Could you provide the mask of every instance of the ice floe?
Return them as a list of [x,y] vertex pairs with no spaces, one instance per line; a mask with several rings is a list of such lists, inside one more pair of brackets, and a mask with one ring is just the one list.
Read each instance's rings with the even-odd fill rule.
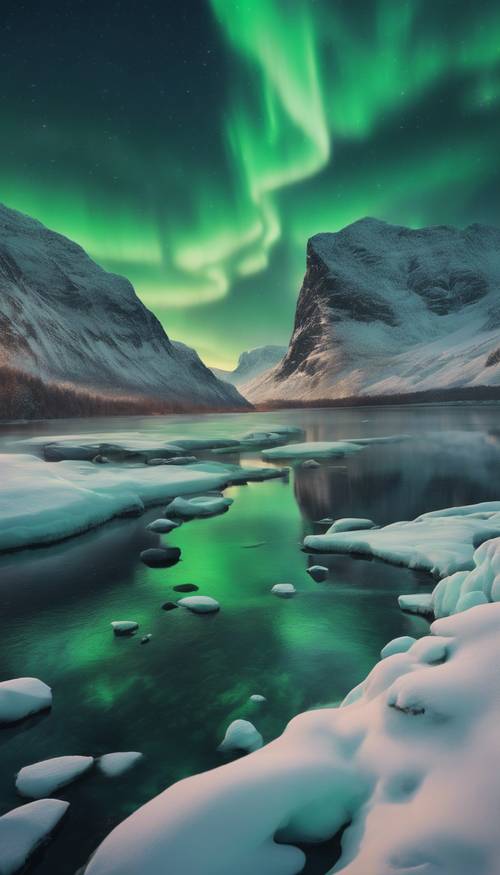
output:
[[111,832],[91,858],[84,875],[161,875],[167,863],[171,875],[202,872],[207,875],[292,875],[302,870],[306,858],[298,843],[324,841],[344,829],[340,857],[333,871],[348,875],[417,871],[431,875],[498,875],[500,786],[496,764],[500,758],[500,603],[478,606],[432,624],[431,634],[377,664],[345,707],[310,711],[295,718],[279,738],[255,752],[216,769],[179,781],[142,807]]
[[21,677],[0,682],[0,725],[16,722],[36,713],[50,708],[52,704],[52,692],[50,687],[39,679],[30,677]]
[[409,522],[397,522],[378,529],[346,531],[327,531],[324,535],[308,535],[304,541],[305,549],[331,553],[347,553],[367,555],[412,568],[426,570],[439,577],[447,576],[459,571],[472,569],[474,550],[482,542],[500,535],[500,502],[488,502],[480,504],[446,509],[424,514]]
[[238,719],[230,723],[225,733],[224,738],[218,748],[219,752],[238,751],[253,752],[259,749],[263,746],[263,740],[262,736],[251,722],[243,719]]
[[18,807],[0,817],[0,875],[12,875],[23,867],[35,849],[47,840],[69,807],[69,802],[54,799],[42,799]]
[[326,534],[331,534],[339,532],[363,530],[376,528],[376,524],[372,520],[361,518],[342,518],[333,522],[333,523],[327,531]]
[[167,507],[165,511],[167,514],[187,520],[196,518],[211,517],[225,512],[233,502],[233,499],[215,496],[204,495],[188,499],[180,497],[175,498]]
[[361,445],[348,441],[321,441],[315,442],[295,443],[268,449],[262,451],[262,456],[266,459],[296,459],[315,460],[318,458],[333,458],[339,456],[344,456],[358,452],[362,449]]
[[97,761],[97,767],[102,773],[111,778],[120,776],[133,767],[143,756],[142,752],[132,751],[125,752],[115,752],[102,755]]
[[207,596],[189,596],[178,600],[177,604],[181,607],[186,608],[195,613],[209,613],[216,612],[220,609],[220,605],[214,598]]
[[23,767],[18,773],[16,779],[16,788],[19,794],[25,797],[36,799],[49,796],[57,790],[65,786],[88,771],[94,763],[94,758],[90,756],[61,756],[42,761]]

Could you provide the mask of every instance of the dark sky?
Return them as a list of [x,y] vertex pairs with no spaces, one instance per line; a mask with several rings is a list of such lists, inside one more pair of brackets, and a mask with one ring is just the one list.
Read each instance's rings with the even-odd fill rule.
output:
[[184,3],[93,0],[19,3],[3,0],[0,50],[1,78],[0,199],[81,243],[102,266],[127,275],[172,336],[195,346],[209,363],[229,366],[242,348],[288,340],[309,236],[320,231],[334,231],[366,214],[408,225],[483,222],[500,225],[500,2],[494,0],[188,0]]

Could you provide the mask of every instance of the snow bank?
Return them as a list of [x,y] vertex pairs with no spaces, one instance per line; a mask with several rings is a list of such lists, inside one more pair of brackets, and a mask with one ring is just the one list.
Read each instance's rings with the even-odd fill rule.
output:
[[23,867],[34,850],[47,839],[67,810],[69,806],[68,802],[55,799],[43,799],[16,808],[0,817],[0,875],[11,875]]
[[98,466],[88,462],[66,461],[55,464],[49,464],[34,456],[22,454],[0,454],[0,551],[53,542],[95,527],[116,516],[141,513],[145,507],[181,495],[191,494],[224,487],[231,478],[233,472],[222,465],[216,470],[206,471],[195,466],[127,467],[111,465]]
[[262,736],[251,722],[243,719],[238,719],[230,723],[225,733],[224,738],[218,748],[219,752],[238,751],[253,752],[259,749],[263,746],[263,740]]
[[281,737],[251,755],[173,785],[128,818],[105,839],[87,866],[86,875],[162,875],[167,862],[170,875],[202,872],[207,875],[294,875],[302,870],[305,855],[293,843],[325,840],[345,827],[341,857],[333,871],[348,875],[419,872],[423,875],[498,875],[500,786],[496,764],[500,757],[500,672],[500,604],[487,604],[432,624],[431,635],[417,641],[404,653],[398,653],[379,662],[359,688],[353,704],[305,713],[294,719]]
[[20,770],[16,779],[16,788],[20,795],[35,799],[40,799],[51,794],[79,777],[92,767],[94,760],[92,756],[62,756],[38,762],[25,767]]
[[115,752],[102,755],[97,762],[98,769],[108,777],[116,777],[120,776],[130,769],[143,757],[142,753],[134,751],[126,752]]
[[0,682],[0,725],[18,721],[28,716],[51,707],[52,703],[52,692],[49,686],[37,678],[25,677]]
[[500,537],[485,542],[474,552],[473,559],[474,568],[470,571],[458,572],[440,581],[433,592],[433,608],[436,616],[441,617],[465,610],[477,604],[484,603],[489,601],[496,602],[500,601]]
[[400,637],[393,639],[385,645],[380,654],[382,660],[397,653],[403,653],[408,651],[411,646],[415,643],[416,639],[410,636],[400,636]]
[[379,529],[363,531],[331,531],[334,527],[322,535],[310,535],[305,538],[304,544],[307,549],[332,553],[349,553],[373,556],[392,563],[425,570],[441,577],[472,568],[474,551],[480,543],[500,535],[500,501],[447,509],[424,514],[410,522],[397,522]]
[[[207,873],[296,873],[302,868],[303,854],[291,846],[274,844],[272,838],[280,827],[282,839],[299,841],[324,838],[354,818],[345,836],[341,870],[355,875],[421,866],[423,872],[494,873],[499,848],[495,812],[500,801],[500,790],[488,764],[498,759],[500,742],[494,728],[499,716],[499,681],[494,667],[500,653],[500,611],[495,605],[433,625],[433,635],[418,642],[406,653],[393,656],[377,666],[366,681],[358,703],[342,709],[312,712],[294,720],[282,737],[251,757],[175,785],[134,815],[105,841],[88,867],[88,875],[136,873],[142,866],[150,872],[161,872],[162,859],[169,858],[172,873],[203,871]],[[447,661],[435,665],[436,646],[443,653],[445,638]],[[478,736],[474,745],[462,730],[467,728]],[[194,849],[187,838],[195,831],[199,839]],[[381,828],[390,813],[392,830]],[[135,852],[135,860],[129,861],[128,852]]]

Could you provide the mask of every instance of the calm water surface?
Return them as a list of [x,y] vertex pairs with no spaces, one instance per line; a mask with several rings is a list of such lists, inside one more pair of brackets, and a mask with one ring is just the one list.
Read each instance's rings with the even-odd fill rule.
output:
[[[95,531],[54,546],[0,557],[0,680],[23,675],[39,676],[54,689],[54,705],[50,714],[0,732],[0,814],[19,804],[14,788],[14,774],[25,764],[64,754],[98,754],[118,750],[141,750],[145,760],[125,776],[111,780],[94,771],[55,795],[72,803],[55,839],[32,862],[28,870],[36,875],[73,875],[108,831],[137,807],[177,779],[224,762],[216,750],[228,723],[239,716],[253,721],[267,742],[278,735],[292,717],[303,710],[338,702],[373,666],[383,645],[393,636],[425,634],[427,623],[398,611],[397,594],[430,591],[434,582],[425,574],[349,557],[320,557],[331,571],[325,583],[314,583],[306,573],[310,558],[300,548],[304,535],[325,529],[315,522],[325,515],[369,517],[381,524],[412,517],[431,509],[500,498],[500,406],[486,405],[293,411],[265,414],[66,421],[4,427],[0,433],[0,451],[27,451],[17,441],[36,435],[130,432],[162,441],[184,435],[235,435],[284,423],[303,426],[310,441],[407,433],[411,441],[374,445],[351,457],[324,463],[319,469],[296,469],[288,483],[279,480],[228,489],[235,503],[225,516],[187,523],[167,537],[146,532],[145,525],[160,514],[157,507],[138,519],[114,521]],[[191,582],[220,602],[222,609],[217,615],[199,616],[180,610],[164,612],[160,605],[178,597],[172,586]],[[142,548],[164,542],[182,548],[182,561],[171,569],[148,569],[137,559]],[[141,634],[152,632],[151,643],[141,646],[139,637],[114,639],[108,624],[115,619],[138,620]],[[272,584],[291,581],[299,591],[293,599],[281,600],[269,594]],[[308,873],[327,870],[327,851],[312,857]],[[267,696],[264,706],[247,702],[253,692]],[[242,456],[245,463],[259,462],[259,452]],[[222,456],[219,461],[240,461],[238,456]]]

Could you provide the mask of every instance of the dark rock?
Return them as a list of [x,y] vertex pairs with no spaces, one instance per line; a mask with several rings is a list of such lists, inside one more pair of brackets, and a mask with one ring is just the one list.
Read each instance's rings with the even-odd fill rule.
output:
[[173,587],[174,591],[179,592],[194,592],[199,590],[199,587],[193,584],[188,583],[186,584],[180,584]]
[[178,606],[177,604],[173,602],[167,601],[162,606],[162,610],[166,611],[170,611],[175,609],[179,607]]
[[150,567],[168,567],[177,563],[180,559],[181,551],[179,547],[158,547],[156,548],[149,548],[140,552],[140,558],[143,563]]

